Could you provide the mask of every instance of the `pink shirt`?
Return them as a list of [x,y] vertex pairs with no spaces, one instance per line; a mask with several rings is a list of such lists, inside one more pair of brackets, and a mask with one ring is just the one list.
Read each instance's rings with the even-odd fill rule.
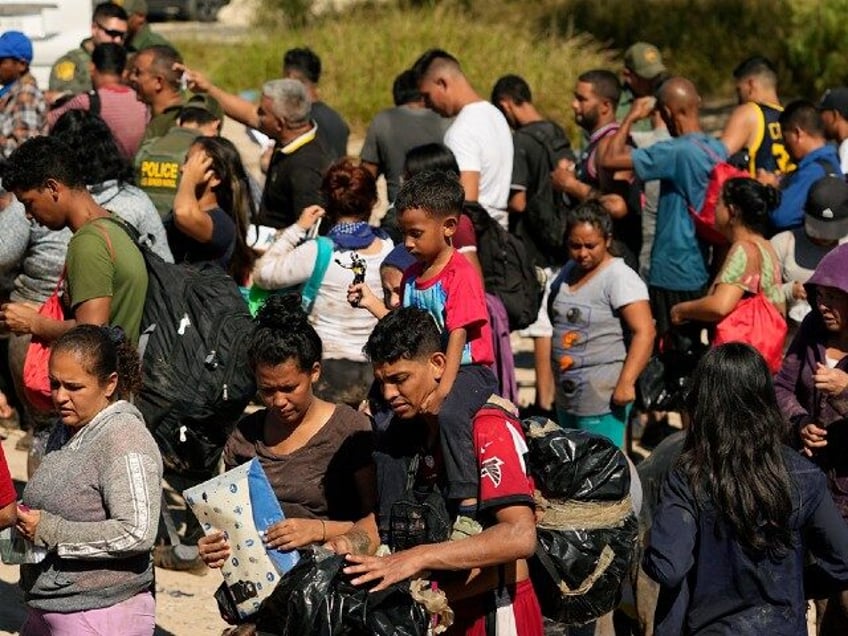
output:
[[[100,110],[99,115],[109,127],[124,158],[131,160],[137,152],[149,118],[147,106],[138,100],[134,89],[123,85],[108,85],[97,90],[100,100]],[[67,111],[73,109],[90,110],[90,96],[86,93],[80,93],[58,108],[48,112],[48,125],[51,130],[59,117]]]

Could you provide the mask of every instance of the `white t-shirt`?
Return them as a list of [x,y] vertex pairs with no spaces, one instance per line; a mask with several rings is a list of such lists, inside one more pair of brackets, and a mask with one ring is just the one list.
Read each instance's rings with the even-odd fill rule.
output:
[[478,201],[503,227],[507,227],[507,206],[512,178],[513,155],[514,151],[511,131],[505,117],[497,108],[487,101],[480,101],[465,105],[457,116],[445,134],[444,142],[454,154],[461,171],[480,172]]
[[840,167],[843,174],[848,174],[848,139],[844,139],[839,145],[838,149],[838,153],[840,160]]
[[[377,321],[368,310],[352,307],[347,301],[347,290],[353,279],[353,273],[341,265],[350,265],[350,251],[335,251],[316,295],[309,319],[322,341],[324,359],[339,359],[363,362],[368,361],[362,350]],[[300,284],[309,279],[315,264],[317,253],[316,241],[302,242],[307,233],[295,223],[282,232],[275,242],[255,264],[253,274],[254,282],[266,289],[278,289]],[[393,247],[392,240],[382,240],[379,253],[368,255],[357,252],[366,264],[366,284],[379,295],[381,288],[380,265]]]

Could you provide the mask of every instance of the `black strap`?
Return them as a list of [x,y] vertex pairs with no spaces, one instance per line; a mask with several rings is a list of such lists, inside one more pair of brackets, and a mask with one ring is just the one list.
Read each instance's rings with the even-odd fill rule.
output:
[[547,155],[550,165],[552,169],[556,167],[559,160],[554,149],[554,141],[561,141],[565,142],[564,149],[571,151],[570,143],[566,137],[558,135],[550,134],[542,127],[535,126],[529,129],[526,126],[518,129],[517,133],[523,133],[527,136],[535,141],[543,147]]
[[101,100],[98,91],[94,89],[87,91],[89,99],[89,113],[96,115],[100,115],[101,111]]
[[826,176],[833,176],[844,180],[844,176],[841,171],[836,169],[831,161],[827,159],[821,157],[814,160],[824,171]]
[[420,452],[411,458],[407,473],[406,492],[408,492],[413,489],[419,466],[421,455]]

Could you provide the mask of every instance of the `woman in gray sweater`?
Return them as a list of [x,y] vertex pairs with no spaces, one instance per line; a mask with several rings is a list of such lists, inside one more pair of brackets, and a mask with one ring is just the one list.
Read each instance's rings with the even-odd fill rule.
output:
[[138,410],[125,400],[141,383],[138,355],[119,329],[83,324],[63,334],[52,346],[49,368],[53,403],[62,420],[49,439],[45,457],[27,485],[18,512],[17,530],[46,553],[41,562],[21,566],[21,582],[29,612],[21,631],[22,636],[81,633],[120,634],[127,636],[151,636],[155,626],[155,605],[151,590],[154,575],[151,557],[159,517],[162,468],[160,453]]

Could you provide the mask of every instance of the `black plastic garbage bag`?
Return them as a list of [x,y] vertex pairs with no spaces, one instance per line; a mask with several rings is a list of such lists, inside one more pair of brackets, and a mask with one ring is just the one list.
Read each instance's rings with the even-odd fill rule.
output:
[[[530,467],[537,487],[541,491],[559,499],[591,502],[606,501],[619,501],[629,494],[630,484],[629,466],[623,453],[607,438],[581,430],[561,428],[545,418],[531,417],[522,422],[530,451]],[[531,431],[535,425],[535,430],[547,430],[541,437],[536,437]],[[542,429],[549,423],[549,428]]]
[[569,625],[580,625],[595,619],[614,609],[619,604],[621,584],[630,573],[638,546],[638,523],[630,501],[630,467],[623,453],[607,438],[580,430],[564,429],[542,418],[530,418],[523,421],[529,452],[529,466],[540,495],[538,502],[544,514],[537,524],[537,550],[530,562],[531,577],[544,615],[552,620]]
[[429,617],[423,607],[411,598],[408,581],[400,582],[381,592],[370,594],[366,588],[353,586],[342,570],[346,563],[344,558],[321,549],[305,552],[297,565],[280,580],[272,594],[265,599],[253,619],[260,631],[283,636],[356,636],[376,635],[425,636]]

